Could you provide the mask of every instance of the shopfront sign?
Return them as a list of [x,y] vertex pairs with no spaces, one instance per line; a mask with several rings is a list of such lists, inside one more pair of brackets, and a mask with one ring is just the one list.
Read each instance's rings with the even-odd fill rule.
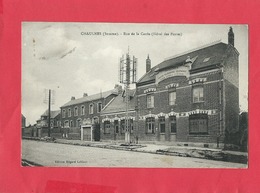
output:
[[189,69],[187,66],[182,66],[177,68],[176,68],[165,71],[159,72],[156,76],[156,84],[157,84],[162,81],[169,78],[177,76],[184,76],[188,77],[190,76]]

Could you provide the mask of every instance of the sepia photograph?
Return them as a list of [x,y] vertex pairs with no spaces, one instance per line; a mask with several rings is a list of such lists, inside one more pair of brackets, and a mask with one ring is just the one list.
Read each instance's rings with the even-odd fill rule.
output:
[[125,168],[229,168],[244,169],[248,168],[248,32],[248,26],[243,24],[173,24],[141,23],[98,23],[64,22],[22,22],[21,50],[22,54],[22,69],[21,160],[21,166],[26,167],[102,167]]

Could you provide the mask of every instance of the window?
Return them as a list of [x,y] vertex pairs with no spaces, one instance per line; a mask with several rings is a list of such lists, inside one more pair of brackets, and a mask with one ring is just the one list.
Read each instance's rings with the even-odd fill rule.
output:
[[176,103],[176,91],[173,91],[169,92],[169,105],[175,105]]
[[75,107],[74,110],[74,116],[78,116],[78,107]]
[[81,106],[81,115],[85,115],[85,106],[83,106],[85,105]]
[[64,123],[64,127],[67,128],[69,127],[69,121],[65,121]]
[[98,124],[99,122],[99,118],[98,117],[94,117],[92,120],[93,125],[94,124]]
[[71,119],[70,123],[70,127],[73,127],[73,121]]
[[147,108],[153,108],[154,106],[154,96],[152,95],[147,95]]
[[80,127],[81,125],[81,119],[77,119],[76,123],[76,127]]
[[109,134],[110,132],[110,121],[105,121],[104,124],[104,134]]
[[94,108],[93,104],[90,104],[89,107],[89,114],[93,114],[94,112]]
[[190,134],[207,134],[208,132],[208,115],[206,114],[196,114],[194,115],[190,115],[189,120],[190,130]]
[[131,119],[130,122],[130,130],[131,128],[130,132],[133,133],[134,129],[133,123],[133,119]]
[[146,121],[146,132],[149,133],[155,133],[155,120],[152,116],[151,118],[147,118]]
[[69,107],[68,112],[68,117],[71,117],[71,109]]
[[102,103],[101,102],[97,104],[97,112],[101,112],[102,108]]
[[170,116],[169,118],[170,122],[169,120],[170,124],[170,132],[172,133],[176,133],[176,116]]
[[65,118],[66,114],[66,110],[64,108],[62,111],[62,118]]
[[125,133],[125,120],[121,120],[121,132],[124,133]]
[[194,103],[199,102],[203,102],[204,99],[203,94],[203,86],[196,86],[194,87],[193,88],[193,101]]
[[116,120],[114,121],[115,133],[119,133],[119,122],[120,121]]
[[165,133],[165,117],[159,117],[159,125],[160,133]]

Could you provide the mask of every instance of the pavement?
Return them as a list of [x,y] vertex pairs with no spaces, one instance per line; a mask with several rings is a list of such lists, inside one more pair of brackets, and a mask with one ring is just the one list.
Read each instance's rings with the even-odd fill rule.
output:
[[42,141],[54,143],[84,146],[111,149],[129,151],[141,152],[146,153],[160,154],[172,156],[188,157],[205,159],[230,162],[248,164],[248,153],[246,152],[231,151],[227,151],[220,149],[205,148],[199,147],[186,146],[168,145],[143,143],[135,144],[130,144],[130,145],[115,141],[106,141],[96,142],[76,140],[60,139],[54,139],[46,137],[44,138],[38,138],[26,137],[25,139]]

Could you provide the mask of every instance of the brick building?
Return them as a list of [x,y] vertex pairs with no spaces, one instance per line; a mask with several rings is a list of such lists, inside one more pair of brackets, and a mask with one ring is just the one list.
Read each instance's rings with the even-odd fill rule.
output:
[[[133,93],[130,102],[129,114],[131,131],[131,139],[138,137],[139,141],[154,141],[189,144],[190,143],[201,143],[213,147],[227,143],[226,139],[232,138],[232,135],[238,131],[239,105],[239,87],[238,60],[239,54],[234,45],[234,34],[231,27],[228,34],[228,44],[220,42],[215,42],[207,45],[167,59],[152,68],[149,56],[146,61],[146,73],[139,80],[136,84],[136,89]],[[126,107],[123,94],[114,98],[101,112],[102,124],[101,140],[124,140],[125,114]]]
[[[61,126],[60,118],[61,114],[60,116],[60,110],[54,110],[56,111],[52,111],[50,112],[51,116],[50,119],[50,124],[51,128],[57,128]],[[37,127],[42,128],[48,128],[48,110],[47,110],[40,116],[42,117],[38,120],[37,121]]]
[[[129,95],[128,114],[128,118],[126,121],[127,114],[126,116],[126,104],[125,91],[124,91],[114,98],[112,100],[101,112],[102,124],[101,135],[101,139],[104,140],[119,140],[124,141],[125,137],[126,129],[130,129],[132,135],[134,133],[134,128],[136,128],[136,113],[135,108],[136,104],[135,95],[135,90],[129,90]],[[128,119],[128,124],[125,123]],[[133,135],[130,139],[133,140]]]
[[196,142],[207,144],[223,144],[226,137],[238,131],[239,101],[239,87],[238,60],[239,54],[234,45],[234,34],[231,27],[228,34],[228,44],[220,42],[216,42],[168,59],[151,68],[151,61],[148,56],[146,63],[146,72],[142,78],[136,83],[137,117],[137,128],[139,139],[147,141],[161,141],[191,143]]
[[[80,139],[81,135],[85,135],[84,139],[90,140],[90,135],[95,135],[96,141],[100,138],[99,134],[100,124],[100,115],[101,111],[113,98],[117,96],[119,91],[122,90],[120,86],[116,85],[114,89],[105,92],[101,92],[97,94],[91,95],[88,96],[85,92],[82,98],[75,99],[75,97],[71,97],[71,100],[62,106],[61,107],[61,123],[63,130],[63,135],[64,137]],[[81,134],[81,128],[85,125],[91,125],[94,129],[90,131],[84,130],[84,133]],[[96,132],[96,136],[94,133],[91,132]]]

